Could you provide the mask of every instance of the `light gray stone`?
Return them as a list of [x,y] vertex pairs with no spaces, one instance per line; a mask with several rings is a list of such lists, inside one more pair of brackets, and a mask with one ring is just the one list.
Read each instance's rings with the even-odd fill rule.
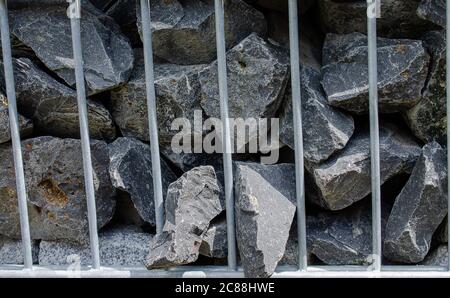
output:
[[430,253],[428,254],[424,261],[420,263],[420,265],[429,266],[437,266],[448,267],[448,249],[447,245],[441,245],[438,247]]
[[[8,103],[7,99],[4,95],[0,93],[0,144],[5,143],[11,140],[10,126],[10,122],[8,110]],[[24,138],[32,134],[33,130],[33,125],[32,121],[20,115],[18,115],[19,122],[19,126],[21,138]]]
[[[24,264],[23,252],[22,245],[22,241],[20,240],[7,238],[0,235],[0,265],[19,265]],[[32,256],[33,262],[35,265],[38,261],[39,245],[37,241],[32,241]]]

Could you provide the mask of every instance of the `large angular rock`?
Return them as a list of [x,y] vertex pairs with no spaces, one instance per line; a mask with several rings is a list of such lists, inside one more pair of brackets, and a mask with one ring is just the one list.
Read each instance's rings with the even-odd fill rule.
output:
[[220,190],[214,170],[211,166],[195,168],[186,173],[180,178],[169,186],[165,203],[166,209],[166,220],[163,233],[156,235],[152,240],[150,244],[150,252],[147,257],[146,262],[146,267],[150,269],[159,268],[164,268],[191,263],[197,260],[201,244],[210,224],[210,222],[224,210],[220,197]]
[[[202,115],[200,104],[200,85],[198,79],[198,73],[204,66],[199,65],[195,66],[183,66],[171,64],[155,64],[155,82],[158,126],[160,143],[163,145],[170,145],[173,137],[178,131],[172,130],[171,127],[173,121],[178,118],[184,118],[189,119],[193,127],[194,112],[197,110],[200,114],[200,120]],[[123,135],[129,137],[134,137],[145,141],[149,141],[145,72],[142,54],[138,52],[135,66],[129,82],[122,87],[111,92],[112,108],[112,114]]]
[[444,28],[446,24],[446,8],[444,0],[422,0],[417,10],[418,16],[424,19],[432,22]]
[[[327,34],[323,49],[323,76],[322,83],[329,103],[334,106],[342,108],[355,113],[364,113],[369,111],[369,99],[367,49],[367,37],[359,32],[345,35]],[[378,86],[380,112],[389,113],[407,110],[415,105],[421,98],[421,92],[428,74],[429,57],[421,41],[398,39],[390,39],[378,38],[378,74],[379,79]]]
[[441,245],[438,247],[433,251],[429,254],[427,256],[424,261],[420,263],[420,265],[429,266],[437,266],[448,267],[449,262],[448,259],[448,246],[446,245]]
[[[50,137],[39,137],[22,142],[24,165],[28,199],[28,207],[31,235],[32,239],[55,240],[64,239],[79,242],[86,242],[88,238],[88,220],[81,150],[81,141],[72,139],[62,139]],[[0,219],[0,234],[15,238],[20,238],[19,215],[11,145],[0,145]],[[91,141],[95,194],[97,209],[97,221],[99,229],[111,220],[115,208],[114,191],[110,181],[108,170],[109,161],[107,144],[100,141]]]
[[227,243],[227,225],[226,220],[227,219],[223,218],[218,221],[212,223],[203,237],[202,243],[200,247],[200,254],[212,258],[226,258],[228,250]]
[[429,69],[429,75],[424,89],[422,98],[416,106],[406,112],[406,119],[409,126],[416,136],[425,142],[436,140],[441,142],[445,142],[446,136],[446,113],[445,109],[446,101],[446,91],[445,87],[446,83],[445,35],[445,31],[434,31],[424,34],[424,43],[431,55],[431,63]]
[[[20,265],[24,263],[22,244],[21,240],[7,238],[7,237],[0,236],[0,264],[4,265],[9,264]],[[33,263],[37,263],[38,259],[39,245],[37,241],[32,241],[32,255]]]
[[421,156],[416,164],[409,180],[402,191],[397,197],[387,224],[386,231],[386,237],[384,243],[384,254],[389,260],[407,263],[416,263],[422,261],[429,252],[432,236],[447,214],[447,179],[446,156],[445,151],[436,141],[425,145]]
[[[10,141],[11,137],[10,132],[10,122],[8,110],[8,103],[6,97],[0,93],[0,144]],[[33,129],[33,125],[32,121],[18,114],[19,121],[20,134],[22,138],[28,136],[32,133]]]
[[[82,14],[81,30],[85,79],[90,94],[98,93],[118,86],[127,81],[133,66],[133,54],[132,49],[127,38],[123,36],[116,23],[91,5],[87,9],[83,9]],[[51,70],[64,80],[69,86],[75,86],[75,80],[70,21],[66,14],[67,4],[60,5],[41,6],[32,6],[10,11],[11,27],[12,34],[33,50],[39,59]]]
[[[99,233],[99,239],[100,259],[102,266],[142,266],[144,262],[145,258],[149,251],[149,242],[153,239],[151,235],[140,231],[132,227],[118,227]],[[89,245],[82,245],[66,241],[41,241],[39,248],[39,265],[44,266],[61,266],[70,265],[74,266],[81,265],[81,266],[92,265],[92,257]]]
[[[307,166],[318,194],[310,193],[310,199],[325,208],[331,210],[341,210],[366,197],[371,192],[370,157],[370,137],[367,131],[356,133],[344,149],[322,164],[313,164]],[[398,174],[410,171],[421,152],[419,145],[411,137],[389,123],[387,123],[380,128],[380,149],[381,171],[381,184]]]
[[267,277],[272,275],[278,263],[283,257],[296,209],[295,182],[294,165],[290,164],[270,165],[263,165],[255,163],[240,163],[235,163],[235,185],[236,235],[242,264],[246,277]]
[[[153,2],[153,19],[151,24],[153,33],[153,47],[155,55],[172,63],[188,65],[196,64],[209,63],[216,58],[215,14],[214,7],[214,1],[210,0],[186,0],[182,1],[172,0],[168,1],[158,0]],[[267,26],[263,14],[241,0],[231,0],[225,2],[225,25],[226,47],[231,48],[251,33],[255,32],[262,35],[266,34]],[[138,4],[137,13],[138,27],[142,38],[140,7]]]
[[[16,87],[18,109],[21,114],[33,120],[36,130],[49,135],[60,137],[79,138],[80,134],[78,110],[76,92],[53,78],[48,74],[41,70],[30,60],[26,58],[14,59],[14,71]],[[87,100],[88,110],[88,116],[90,135],[92,138],[109,140],[114,139],[116,134],[115,127],[109,112],[102,104],[89,99]],[[0,71],[0,85],[5,89],[5,84],[3,71]]]
[[[118,138],[112,143],[108,145],[110,158],[109,171],[111,181],[114,187],[128,193],[135,208],[143,220],[155,226],[155,215],[152,168],[151,155],[151,151],[149,145],[143,143],[135,139],[129,138]],[[170,183],[176,180],[176,176],[168,166],[164,160],[161,160],[161,165],[163,192],[164,196]]]

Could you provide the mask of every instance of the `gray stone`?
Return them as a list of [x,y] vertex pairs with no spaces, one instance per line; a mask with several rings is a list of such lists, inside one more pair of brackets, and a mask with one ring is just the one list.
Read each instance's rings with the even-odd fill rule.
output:
[[[10,122],[8,110],[8,103],[7,99],[4,95],[0,93],[0,144],[8,142],[11,138],[10,131]],[[33,130],[33,125],[32,121],[18,114],[19,121],[20,134],[22,138],[26,137],[32,134]]]
[[422,154],[416,164],[409,180],[402,191],[397,197],[387,224],[386,231],[386,237],[384,243],[384,253],[385,257],[393,261],[408,263],[417,263],[423,260],[429,251],[431,242],[432,236],[447,214],[447,178],[446,157],[445,150],[435,141],[424,146]]
[[[359,32],[345,35],[327,34],[323,49],[323,76],[322,83],[329,103],[334,106],[342,108],[355,113],[367,113],[369,108],[369,97],[367,51],[367,37]],[[428,72],[429,56],[420,41],[401,39],[390,39],[378,38],[378,79],[379,105],[381,113],[389,113],[407,110],[419,102]]]
[[242,264],[246,277],[268,277],[272,275],[278,263],[283,257],[296,209],[295,183],[294,164],[265,165],[239,162],[235,164],[235,184],[236,236]]
[[441,245],[438,247],[429,254],[426,257],[424,261],[420,263],[420,265],[429,266],[437,266],[448,267],[448,249],[447,245]]
[[440,243],[448,243],[448,217],[446,217],[442,222],[441,224],[433,236],[433,238],[439,242]]
[[[79,138],[80,134],[78,110],[76,92],[70,88],[59,82],[43,71],[38,68],[32,61],[26,58],[14,59],[14,70],[18,109],[21,114],[33,120],[36,130],[40,131],[46,134],[60,137]],[[106,108],[100,103],[87,99],[88,111],[88,116],[90,135],[92,138],[109,140],[114,139],[116,134],[115,127],[110,114]],[[0,72],[0,85],[5,88],[3,72]]]
[[[308,169],[312,177],[317,193],[312,192],[308,195],[312,201],[329,210],[341,210],[364,198],[371,192],[370,157],[370,137],[368,131],[363,131],[354,135],[345,148],[322,164],[312,164],[308,165]],[[390,124],[387,123],[380,127],[380,149],[381,171],[381,182],[382,184],[398,174],[410,171],[421,152],[419,145],[409,135]]]
[[[288,11],[288,0],[246,0],[247,3],[270,10],[273,10],[279,12],[287,13]],[[299,1],[298,2],[298,6],[300,13],[304,13],[314,4],[314,0],[301,0]]]
[[[88,238],[88,225],[87,210],[81,150],[81,141],[72,139],[62,139],[50,137],[40,137],[29,139],[22,142],[25,176],[27,189],[29,218],[31,235],[32,239],[55,240],[64,239],[79,242],[86,242]],[[20,238],[20,230],[18,206],[11,145],[0,145],[0,234],[14,238]],[[108,167],[109,163],[107,143],[100,141],[92,141],[91,145],[97,215],[97,223],[99,229],[111,220],[115,209],[114,191],[109,178]]]
[[[85,78],[90,94],[98,93],[121,85],[129,78],[133,65],[133,54],[132,49],[127,38],[123,36],[117,24],[110,18],[90,5],[88,9],[83,9],[82,14],[81,30]],[[40,60],[66,82],[71,86],[75,86],[75,80],[70,21],[66,14],[67,6],[63,5],[28,7],[17,10],[10,10],[11,26],[11,31],[19,40],[32,49]]]
[[[143,220],[155,226],[155,215],[152,167],[150,146],[132,138],[118,138],[112,143],[108,145],[110,158],[109,171],[111,181],[114,187],[129,194],[135,208]],[[163,191],[164,197],[170,183],[176,180],[176,176],[168,166],[163,159],[161,165]]]
[[446,8],[444,0],[422,0],[417,10],[418,16],[424,19],[432,22],[444,28],[446,24]]
[[[152,27],[153,35],[153,47],[155,55],[172,63],[188,65],[196,64],[209,63],[216,58],[215,16],[214,7],[214,1],[210,0],[186,0],[182,1],[172,0],[168,1],[158,0],[153,3]],[[225,25],[226,47],[230,48],[253,32],[263,35],[266,33],[267,27],[263,14],[241,0],[231,0],[225,2]],[[140,8],[138,4],[137,13],[138,26],[142,39]]]
[[[99,239],[100,259],[102,266],[142,266],[144,262],[145,258],[149,251],[149,244],[152,238],[152,235],[140,231],[133,227],[118,227],[99,233]],[[66,241],[41,241],[39,253],[39,265],[44,266],[70,266],[73,268],[78,265],[84,266],[88,265],[92,265],[92,260],[91,251],[89,245],[82,245]]]
[[424,89],[422,98],[416,106],[406,112],[406,120],[411,129],[416,136],[425,142],[436,140],[442,142],[446,142],[446,113],[445,109],[446,101],[446,96],[445,83],[446,79],[445,38],[445,31],[433,31],[427,33],[424,37],[424,43],[431,55],[431,63],[429,69],[429,75]]
[[[15,265],[20,265],[24,263],[22,244],[21,240],[7,238],[0,235],[0,264],[3,265],[7,264],[10,265],[14,264]],[[33,263],[37,263],[38,261],[39,245],[37,241],[32,241],[32,255]]]
[[220,190],[214,170],[210,165],[205,167],[197,167],[186,173],[180,178],[169,186],[165,203],[166,211],[166,221],[164,227],[163,233],[155,235],[150,244],[150,252],[147,257],[145,266],[149,269],[169,267],[191,263],[197,260],[201,244],[210,224],[210,222],[224,210],[220,197]]
[[228,253],[227,240],[227,225],[226,220],[227,219],[223,218],[219,221],[212,223],[203,237],[202,243],[200,247],[200,254],[212,258],[226,258]]

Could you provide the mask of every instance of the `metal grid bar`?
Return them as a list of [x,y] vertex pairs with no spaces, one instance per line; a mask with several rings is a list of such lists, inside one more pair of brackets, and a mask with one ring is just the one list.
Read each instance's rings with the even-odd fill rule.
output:
[[228,247],[228,268],[231,270],[236,270],[237,266],[236,246],[235,227],[234,201],[233,186],[232,153],[228,107],[228,91],[226,57],[226,51],[224,23],[224,0],[215,0],[216,39],[217,47],[218,80],[219,86],[220,106],[222,126],[222,143],[223,157],[224,179],[224,189],[226,204],[227,235]]
[[8,106],[11,136],[13,151],[16,180],[16,186],[18,198],[18,203],[20,216],[20,220],[22,243],[25,268],[29,269],[32,268],[32,252],[30,232],[27,205],[27,198],[23,164],[19,126],[17,110],[16,97],[14,78],[9,30],[7,7],[6,0],[0,0],[0,19],[1,37],[3,58]]
[[307,269],[308,263],[307,256],[306,233],[305,189],[304,184],[304,158],[303,137],[302,116],[301,111],[302,107],[301,90],[300,59],[299,47],[298,10],[297,0],[289,0],[289,26],[290,48],[291,74],[292,103],[293,107],[294,130],[295,148],[295,161],[297,208],[297,218],[299,261],[299,269],[303,271]]
[[97,229],[97,221],[95,197],[95,193],[91,155],[89,133],[88,117],[85,85],[82,54],[80,17],[81,11],[81,5],[80,0],[75,0],[73,10],[70,15],[75,69],[76,85],[80,127],[80,131],[82,150],[84,175],[87,201],[87,205],[89,228],[90,244],[94,268],[99,269],[100,265],[99,243]]
[[[450,121],[448,120],[450,116],[450,70],[449,72],[450,66],[450,0],[447,0],[446,3],[446,101],[447,101],[446,105],[447,111],[446,110],[447,120],[447,173],[450,173]],[[448,191],[448,213],[450,213],[450,174],[447,175],[448,183],[447,187]],[[450,272],[450,245],[448,245],[448,269]],[[450,221],[449,216],[447,216],[448,220],[448,239],[450,239]]]

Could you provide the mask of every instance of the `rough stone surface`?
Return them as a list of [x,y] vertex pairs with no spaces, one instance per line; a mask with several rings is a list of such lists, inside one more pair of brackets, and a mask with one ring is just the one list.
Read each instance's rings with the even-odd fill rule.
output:
[[[0,144],[8,142],[11,138],[10,131],[10,122],[8,110],[8,104],[7,99],[4,95],[0,93]],[[33,125],[32,121],[18,114],[19,121],[20,134],[22,138],[29,136],[33,130]]]
[[428,255],[427,256],[424,261],[420,263],[420,265],[429,266],[437,266],[448,267],[448,249],[447,245],[440,245]]
[[[322,83],[329,103],[334,106],[342,108],[355,113],[367,113],[369,108],[369,97],[367,51],[367,37],[359,32],[345,35],[327,34],[323,48],[323,76]],[[398,39],[390,39],[378,38],[378,74],[379,79],[378,86],[380,111],[386,113],[403,111],[413,107],[421,98],[421,92],[428,74],[429,57],[421,41]]]
[[[371,192],[370,163],[370,137],[368,131],[365,131],[355,134],[344,149],[322,164],[311,164],[308,169],[311,174],[313,180],[318,194],[310,193],[310,199],[327,209],[334,210],[341,210],[366,197]],[[381,171],[381,184],[398,174],[410,171],[421,152],[419,145],[409,135],[390,124],[386,123],[380,129],[380,149]]]
[[[142,266],[144,262],[145,258],[149,251],[149,243],[153,237],[149,234],[145,233],[139,231],[133,227],[117,227],[99,234],[99,240],[100,258],[102,266]],[[53,266],[51,265],[62,266],[69,265],[72,267],[79,265],[83,266],[92,264],[91,251],[89,245],[82,245],[66,241],[41,241],[39,252],[39,265],[44,266]]]
[[203,238],[208,230],[211,221],[223,211],[224,207],[220,199],[220,190],[214,170],[210,165],[205,167],[198,167],[186,173],[180,178],[169,186],[165,203],[166,213],[166,220],[163,233],[156,235],[152,240],[150,244],[150,252],[146,259],[146,265],[148,269],[163,268],[191,263],[197,260],[202,242]]
[[[72,139],[61,139],[49,137],[39,137],[22,142],[24,165],[28,199],[28,207],[31,235],[32,239],[55,240],[63,239],[81,242],[86,242],[88,238],[88,223],[81,148],[81,141]],[[19,210],[18,209],[11,145],[0,145],[0,234],[14,238],[20,238]],[[108,167],[109,162],[107,144],[100,141],[92,141],[91,145],[98,226],[99,229],[109,222],[113,215],[115,204],[114,195],[115,193],[109,178]]]
[[413,108],[406,112],[406,119],[411,129],[417,137],[426,142],[434,140],[445,142],[446,136],[446,113],[445,111],[446,99],[445,83],[446,79],[445,39],[445,31],[433,31],[424,34],[424,43],[431,55],[431,63],[429,69],[429,75],[423,93],[421,101]]
[[272,275],[278,263],[283,257],[296,209],[294,164],[264,165],[254,163],[239,163],[235,163],[236,235],[242,264],[246,277],[267,277]]
[[417,10],[418,16],[424,19],[432,22],[444,28],[446,22],[445,15],[446,9],[444,0],[422,0]]
[[[20,113],[33,120],[36,130],[51,135],[59,137],[79,138],[80,133],[76,92],[63,84],[54,79],[48,74],[41,70],[30,60],[26,58],[14,59],[14,73],[18,108]],[[100,103],[87,99],[90,136],[93,138],[110,140],[115,138],[116,133],[114,124],[110,114],[106,108]],[[5,90],[5,84],[3,71],[0,71],[0,84]],[[0,63],[2,68],[4,64]]]
[[[258,6],[259,7],[280,12],[287,13],[288,11],[288,0],[275,0],[277,1],[269,0],[246,0],[247,3]],[[314,4],[314,0],[299,0],[298,5],[300,13],[305,13]]]
[[207,231],[203,237],[202,243],[200,247],[200,254],[208,257],[215,258],[226,258],[228,250],[227,245],[227,225],[225,217],[219,221],[211,223],[211,224]]
[[[209,63],[216,58],[216,47],[215,24],[214,1],[210,0],[186,0],[182,1],[172,0],[168,1],[158,0],[153,5],[153,18],[152,22],[153,40],[153,47],[155,55],[166,60],[171,63],[189,65],[196,64]],[[225,2],[225,25],[226,47],[231,48],[251,33],[255,32],[262,35],[266,33],[267,25],[263,14],[241,0],[231,0]],[[138,4],[137,12],[138,26],[142,38],[140,9]]]
[[[129,138],[118,138],[112,143],[108,145],[110,159],[109,170],[111,181],[114,187],[128,193],[137,211],[142,219],[152,225],[155,225],[155,215],[152,168],[151,155],[151,151],[149,145],[143,143],[135,139]],[[164,197],[170,183],[176,180],[176,176],[168,166],[163,159],[161,165],[163,191]]]
[[[7,238],[0,235],[0,265],[11,264],[23,264],[24,262],[22,246],[22,242],[20,240]],[[38,261],[39,244],[35,240],[32,243],[32,255],[33,263],[37,263]]]
[[384,243],[384,254],[389,260],[407,263],[416,263],[422,261],[429,252],[432,236],[447,214],[447,181],[446,156],[445,151],[438,143],[434,142],[426,145],[423,149],[422,154],[416,164],[409,180],[402,191],[396,199],[386,229],[386,237]]
[[[81,30],[85,78],[89,92],[92,94],[111,89],[124,83],[128,78],[133,66],[133,54],[132,49],[127,38],[122,35],[119,28],[113,20],[94,8],[82,10]],[[51,70],[71,86],[75,86],[75,80],[70,21],[66,13],[67,5],[54,5],[52,6],[28,7],[17,10],[11,10],[10,14],[11,20],[11,32],[18,39],[33,50],[39,59]]]

